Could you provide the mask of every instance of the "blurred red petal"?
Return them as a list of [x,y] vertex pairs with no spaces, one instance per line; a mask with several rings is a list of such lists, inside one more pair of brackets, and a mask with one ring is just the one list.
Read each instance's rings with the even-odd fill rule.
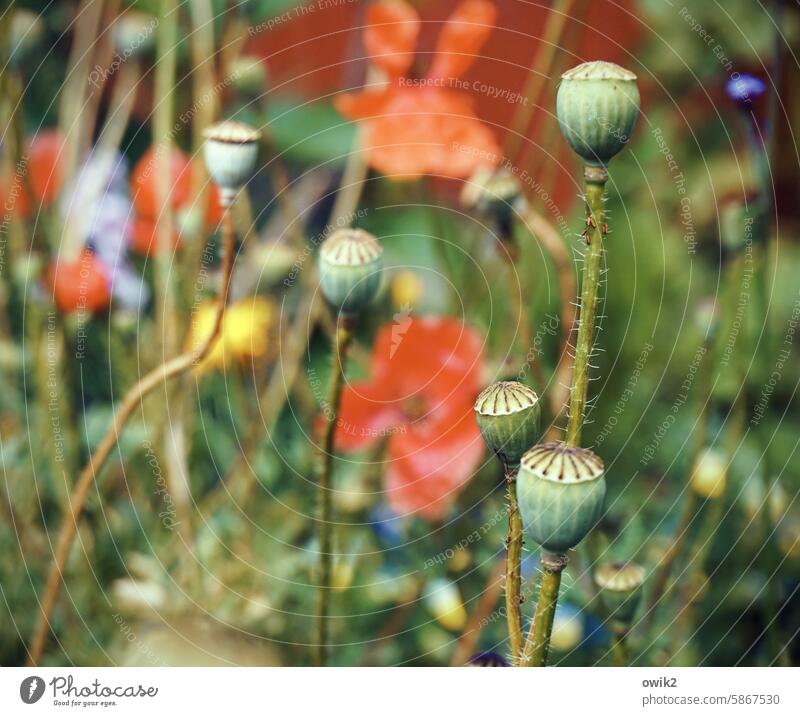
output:
[[360,92],[339,94],[334,98],[333,103],[336,110],[348,119],[355,121],[381,116],[386,110],[387,103],[390,98],[390,90],[382,89],[380,90],[367,90]]
[[67,313],[80,310],[92,313],[102,310],[109,304],[111,297],[108,278],[102,266],[91,251],[83,250],[77,260],[70,262],[54,261],[48,269],[48,281],[52,289],[55,302],[61,311]]
[[470,402],[450,425],[422,423],[392,436],[389,444],[391,461],[387,472],[385,489],[387,500],[394,510],[402,514],[416,514],[430,521],[441,520],[455,501],[460,491],[477,469],[485,450],[483,442],[473,416]]
[[417,11],[410,5],[402,0],[386,0],[369,7],[367,11],[367,26],[364,33],[364,44],[372,62],[383,70],[391,77],[397,77],[406,73],[413,62],[415,48],[420,28],[420,20]]
[[[154,219],[161,212],[161,204],[158,193],[157,173],[159,169],[160,159],[155,148],[151,146],[135,165],[132,172],[130,182],[130,193],[135,208],[140,215]],[[169,200],[172,208],[177,208],[185,204],[192,197],[192,176],[188,155],[173,146],[170,157],[170,175]]]
[[[143,256],[150,256],[154,255],[157,247],[156,233],[157,225],[154,219],[137,215],[134,220],[131,238],[131,247],[139,254]],[[180,242],[179,232],[173,231],[170,245],[173,250],[179,246]]]
[[458,320],[443,316],[430,316],[426,317],[408,316],[383,326],[376,335],[372,356],[372,371],[377,380],[393,385],[397,400],[408,399],[423,391],[428,398],[428,403],[450,400],[465,396],[467,400],[473,400],[481,386],[481,372],[483,364],[482,339],[476,331]]
[[389,392],[390,384],[383,381],[353,383],[346,387],[342,394],[335,439],[337,448],[347,452],[367,447],[377,441],[390,428],[403,420],[403,416]]
[[436,53],[428,77],[432,78],[451,79],[461,77],[477,58],[479,51],[492,31],[496,17],[495,5],[487,0],[465,0],[456,9],[446,22],[439,36],[436,48]]
[[29,180],[32,193],[37,201],[46,206],[54,200],[60,190],[62,182],[62,174],[60,166],[64,144],[61,134],[55,130],[45,130],[38,133],[30,142],[27,148]]
[[457,178],[470,177],[478,167],[496,165],[500,159],[500,149],[491,131],[478,120],[466,95],[439,87],[396,87],[384,94],[383,104],[372,107],[372,113],[346,114],[351,117],[360,116],[364,119],[362,137],[370,165],[379,171],[397,179],[412,179],[427,174]]

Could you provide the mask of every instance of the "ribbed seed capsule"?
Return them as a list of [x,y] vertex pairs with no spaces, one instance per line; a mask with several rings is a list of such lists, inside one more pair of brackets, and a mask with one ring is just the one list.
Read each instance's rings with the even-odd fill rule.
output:
[[204,131],[205,142],[204,147],[204,157],[209,174],[215,183],[221,188],[221,201],[225,206],[230,205],[236,192],[241,188],[253,172],[258,152],[258,145],[261,135],[260,131],[242,123],[228,120],[209,127]]
[[322,290],[326,298],[333,308],[345,315],[354,315],[363,311],[375,299],[381,284],[383,264],[383,251],[377,239],[368,232],[358,229],[342,229],[335,232],[321,244],[319,256],[319,267]]
[[517,479],[517,489],[521,515],[525,532],[546,550],[555,553],[562,553],[576,546],[588,533],[600,518],[606,491],[603,461],[589,449],[572,446],[562,442],[553,442],[534,446],[523,455]]
[[474,406],[478,426],[487,445],[503,461],[504,465],[514,467],[518,465],[522,456],[540,437],[540,406],[537,394],[530,387],[515,381],[500,381],[489,386],[479,394]]
[[635,74],[615,64],[602,61],[593,61],[584,63],[564,73],[557,92],[556,109],[561,131],[573,150],[589,165],[604,166],[621,150],[630,139],[639,114],[640,100]]
[[616,621],[626,624],[630,623],[633,619],[641,597],[641,588],[645,578],[645,569],[639,565],[632,563],[607,563],[600,566],[594,574],[594,580],[600,591],[600,595],[612,618]]

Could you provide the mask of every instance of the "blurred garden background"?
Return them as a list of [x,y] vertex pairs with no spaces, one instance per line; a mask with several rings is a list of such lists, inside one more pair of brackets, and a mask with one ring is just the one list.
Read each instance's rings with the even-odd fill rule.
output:
[[[798,166],[800,6],[795,2],[738,0],[368,1],[68,0],[9,3],[0,18],[0,665],[26,662],[59,529],[71,516],[70,493],[128,391],[144,373],[211,333],[221,270],[221,208],[202,159],[203,129],[222,119],[236,119],[262,131],[257,168],[233,207],[237,241],[232,285],[221,337],[205,360],[140,400],[102,470],[97,469],[70,549],[41,664],[50,665],[308,665],[314,632],[318,543],[315,480],[336,320],[320,293],[316,250],[334,230],[353,225],[379,238],[386,263],[380,296],[355,329],[344,394],[333,471],[334,547],[330,628],[332,665],[454,665],[502,662],[509,651],[502,595],[507,509],[503,471],[481,441],[471,407],[482,388],[502,378],[523,381],[542,397],[544,432],[560,437],[585,226],[581,166],[562,137],[555,116],[555,95],[562,72],[588,59],[615,62],[637,74],[643,109],[634,136],[609,170],[602,298],[584,442],[605,461],[608,490],[604,514],[591,539],[574,550],[562,583],[549,662],[555,665],[610,665],[613,628],[591,575],[601,561],[638,562],[646,572],[643,600],[627,639],[632,665],[759,665],[796,663],[800,655],[800,500],[797,324],[800,319]],[[370,31],[378,5],[414,7],[421,20],[413,37]],[[525,620],[535,604],[539,550],[528,539],[522,565]],[[449,390],[448,409],[428,415],[429,398]],[[716,472],[709,486],[696,474],[711,465]]]

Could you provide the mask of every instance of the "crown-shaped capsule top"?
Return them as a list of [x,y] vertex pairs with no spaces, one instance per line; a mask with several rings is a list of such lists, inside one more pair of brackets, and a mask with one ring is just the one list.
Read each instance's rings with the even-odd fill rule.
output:
[[220,200],[223,206],[230,206],[236,193],[247,180],[254,169],[258,151],[258,143],[261,137],[261,131],[240,122],[227,120],[204,129],[205,140],[204,155],[207,168],[213,180],[220,188]]
[[371,234],[363,230],[347,228],[336,231],[322,243],[319,254],[319,266],[322,291],[330,304],[338,311],[346,315],[356,315],[365,310],[377,295],[381,285],[383,262],[383,250],[378,240]]
[[594,577],[595,582],[600,588],[611,592],[626,593],[632,592],[643,584],[645,577],[645,569],[636,563],[607,563],[600,566],[596,571]]
[[223,143],[236,144],[245,144],[258,142],[261,137],[261,131],[248,125],[234,120],[225,120],[208,127],[204,130],[203,134],[206,139]]
[[539,428],[540,410],[539,399],[536,393],[526,385],[513,381],[502,381],[490,385],[479,394],[474,406],[478,426],[487,445],[502,461],[507,468],[516,467],[525,451],[540,438]]
[[475,402],[474,409],[479,414],[489,416],[509,415],[532,407],[538,404],[539,400],[537,395],[530,387],[515,381],[500,381],[489,386],[481,392]]
[[379,259],[383,252],[381,245],[373,235],[366,231],[359,229],[341,229],[332,234],[321,246],[320,255],[323,260],[332,266],[361,266],[369,264]]
[[563,442],[552,442],[536,445],[523,455],[521,462],[522,467],[538,478],[561,484],[571,484],[589,482],[601,478],[604,473],[604,463],[594,452],[588,449],[570,445]]
[[636,81],[637,77],[634,73],[614,63],[596,60],[583,63],[564,72],[561,76],[562,80],[606,80],[629,81]]

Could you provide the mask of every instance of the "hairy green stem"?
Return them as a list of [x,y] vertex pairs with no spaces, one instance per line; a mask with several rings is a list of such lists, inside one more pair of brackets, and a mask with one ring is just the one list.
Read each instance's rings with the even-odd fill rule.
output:
[[554,618],[561,581],[561,575],[568,561],[566,554],[553,554],[542,551],[542,573],[539,597],[527,640],[524,647],[520,665],[526,667],[542,667],[546,666]]
[[516,485],[517,468],[506,468],[506,475],[508,502],[508,528],[506,560],[505,589],[505,595],[506,613],[512,664],[517,666],[521,654],[523,643],[521,612],[521,555],[524,542],[522,523],[517,500]]
[[335,431],[338,421],[338,415],[344,378],[344,372],[347,350],[352,339],[353,329],[352,324],[346,319],[340,316],[336,332],[333,353],[333,363],[325,412],[326,422],[320,449],[320,456],[317,481],[318,485],[318,512],[317,525],[319,545],[317,623],[317,639],[314,652],[314,666],[325,666],[328,660],[329,644],[329,624],[332,566],[333,562],[332,485],[332,467]]
[[593,346],[599,289],[603,248],[602,244],[605,232],[604,215],[604,190],[607,177],[605,170],[599,171],[587,168],[585,189],[587,220],[584,234],[588,247],[584,262],[579,324],[575,355],[566,440],[569,445],[579,445],[584,418],[587,399],[589,375],[589,360]]

